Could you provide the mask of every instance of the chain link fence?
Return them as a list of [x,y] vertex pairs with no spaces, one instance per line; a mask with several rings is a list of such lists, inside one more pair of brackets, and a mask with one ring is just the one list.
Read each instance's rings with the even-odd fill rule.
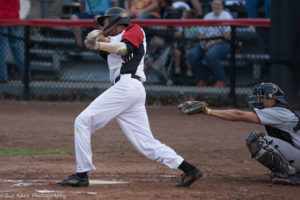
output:
[[[145,71],[147,78],[145,85],[148,96],[148,104],[170,104],[187,99],[205,99],[214,105],[243,105],[246,96],[253,85],[262,81],[268,81],[269,77],[270,58],[268,46],[268,21],[235,20],[227,21],[183,20],[133,20],[133,23],[138,23],[143,27],[147,40],[147,54],[145,58]],[[15,98],[29,100],[33,99],[54,101],[59,100],[67,101],[76,100],[89,100],[94,98],[112,85],[109,80],[109,72],[106,61],[96,52],[88,50],[82,45],[83,39],[88,32],[96,28],[92,21],[83,20],[79,22],[67,20],[25,20],[23,26],[0,26],[1,53],[0,74],[0,94],[2,98]],[[265,27],[255,27],[256,24]]]

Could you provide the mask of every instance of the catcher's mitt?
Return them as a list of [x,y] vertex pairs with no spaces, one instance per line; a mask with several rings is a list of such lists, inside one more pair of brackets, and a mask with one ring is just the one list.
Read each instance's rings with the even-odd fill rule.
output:
[[182,114],[186,114],[188,115],[200,113],[203,113],[205,109],[208,105],[205,101],[188,101],[184,102],[178,105],[178,107]]

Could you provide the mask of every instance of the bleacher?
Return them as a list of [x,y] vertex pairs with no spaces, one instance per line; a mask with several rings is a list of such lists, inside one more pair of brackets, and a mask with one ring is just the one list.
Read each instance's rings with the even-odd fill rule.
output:
[[[33,80],[63,80],[94,81],[108,81],[108,77],[102,74],[108,72],[105,61],[94,52],[88,50],[76,51],[74,36],[70,27],[54,27],[52,28],[41,28],[37,37],[31,37],[32,43],[30,47],[30,63],[31,75]],[[257,51],[257,40],[254,27],[237,27],[236,31],[237,39],[236,51],[237,81],[237,85],[243,86],[252,84],[257,79],[261,79],[261,70],[267,66],[269,62],[270,56],[264,52]],[[70,0],[71,1],[65,1],[63,7],[62,19],[68,19],[71,15],[79,10],[79,4]],[[158,34],[170,41],[170,34],[173,30],[162,28],[161,29],[157,28],[145,28],[147,36],[151,37],[154,34]],[[229,54],[222,62],[228,74],[230,78],[231,62],[231,58]],[[159,83],[166,84],[167,82],[163,82],[154,74],[150,74],[148,81],[155,83]],[[92,76],[82,72],[83,67],[89,68],[87,71],[92,72]],[[103,75],[102,76],[94,76],[98,73]],[[90,29],[85,29],[85,35],[89,30]]]

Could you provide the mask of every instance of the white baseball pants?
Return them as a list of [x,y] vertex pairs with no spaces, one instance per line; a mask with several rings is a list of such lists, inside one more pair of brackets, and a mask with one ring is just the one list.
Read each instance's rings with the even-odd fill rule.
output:
[[170,148],[154,138],[151,132],[145,107],[145,102],[146,94],[143,84],[138,80],[131,78],[131,74],[126,74],[121,76],[121,79],[115,84],[95,99],[75,120],[74,132],[77,170],[77,172],[91,172],[96,169],[92,161],[91,134],[105,126],[108,122],[114,118],[116,118],[121,128],[129,140],[137,150],[148,158],[164,164],[173,169],[177,169],[184,159]]

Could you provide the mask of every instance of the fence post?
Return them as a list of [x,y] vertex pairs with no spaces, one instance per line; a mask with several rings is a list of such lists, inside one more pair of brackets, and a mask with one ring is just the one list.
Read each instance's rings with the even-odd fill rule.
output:
[[24,55],[25,59],[24,64],[24,98],[25,101],[28,101],[30,96],[29,79],[29,64],[30,60],[29,55],[30,35],[30,26],[26,25],[24,29]]
[[231,26],[231,71],[230,88],[230,102],[231,106],[236,106],[236,94],[235,90],[236,80],[236,59],[235,55],[236,51],[236,28],[235,26]]

